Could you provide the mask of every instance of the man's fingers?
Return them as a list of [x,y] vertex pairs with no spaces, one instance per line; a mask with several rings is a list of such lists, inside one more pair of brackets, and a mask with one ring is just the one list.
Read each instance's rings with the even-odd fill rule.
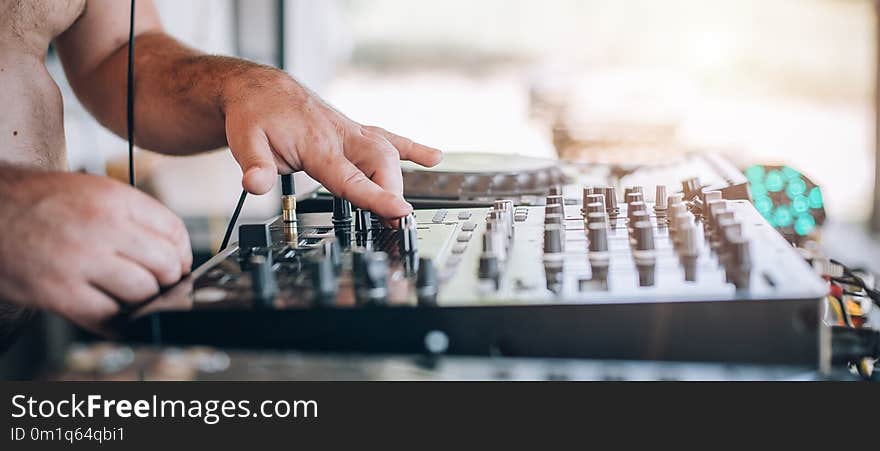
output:
[[[184,273],[188,273],[192,264],[192,251],[189,236],[183,221],[155,199],[139,192],[135,195],[141,196],[142,202],[129,202],[129,213],[133,221],[174,245],[174,254],[178,255]],[[147,244],[144,248],[151,247]]]
[[439,164],[443,160],[443,155],[442,151],[420,144],[414,142],[408,138],[402,137],[378,127],[364,127],[368,130],[379,134],[389,141],[398,151],[401,159],[413,162],[426,167],[433,167]]
[[160,289],[159,284],[154,275],[138,263],[121,256],[112,258],[94,268],[90,277],[91,284],[113,298],[124,303],[135,304],[143,302],[158,294]]
[[58,298],[67,300],[58,307],[58,313],[84,328],[98,334],[108,335],[113,331],[107,326],[121,311],[119,304],[99,289],[88,285],[84,285],[70,290]]
[[309,172],[331,192],[348,200],[358,207],[367,209],[385,218],[399,218],[407,215],[412,211],[412,207],[400,196],[384,189],[372,181],[357,167],[340,153],[332,153],[332,157],[322,165]]
[[274,185],[277,177],[278,171],[268,138],[263,130],[257,129],[251,130],[227,130],[227,135],[230,148],[234,157],[240,166],[243,174],[242,187],[251,194],[260,195],[268,193]]
[[375,136],[365,136],[363,140],[357,143],[357,151],[348,159],[357,167],[371,180],[385,190],[402,197],[404,188],[400,165],[400,159],[398,151],[390,142],[380,135]]
[[118,251],[122,256],[149,271],[160,286],[167,287],[176,284],[184,274],[188,273],[191,262],[191,257],[187,260],[181,255],[174,244],[163,237],[149,230],[136,231],[136,232],[125,238],[124,242],[116,244]]

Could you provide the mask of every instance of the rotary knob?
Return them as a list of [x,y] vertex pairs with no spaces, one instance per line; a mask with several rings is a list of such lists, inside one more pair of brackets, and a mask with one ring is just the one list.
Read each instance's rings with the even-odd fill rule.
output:
[[656,186],[655,200],[655,204],[654,208],[655,212],[658,216],[665,216],[667,212],[668,208],[668,204],[667,187],[663,185]]
[[604,227],[607,227],[608,219],[607,215],[604,211],[600,212],[589,213],[586,218],[587,224],[589,225],[596,224],[600,224]]
[[554,256],[561,255],[564,251],[564,231],[563,227],[557,224],[550,224],[545,227],[544,236],[544,253],[548,256]]
[[558,214],[546,214],[544,222],[545,226],[556,225],[560,227],[564,225],[565,220],[563,216]]
[[418,233],[416,223],[412,214],[400,219],[400,229],[398,232],[398,242],[400,253],[408,255],[416,253],[418,250]]
[[322,253],[325,259],[329,261],[333,269],[337,275],[341,272],[342,264],[342,254],[343,254],[340,243],[336,240],[330,239],[324,241],[322,244]]
[[729,280],[735,285],[737,289],[747,289],[750,287],[751,267],[752,268],[750,242],[742,237],[737,237],[728,242],[728,254],[726,267]]
[[603,212],[606,209],[605,198],[604,194],[597,194],[595,193],[587,194],[587,189],[585,189],[585,194],[582,200],[582,213],[586,214],[588,211],[588,206],[597,203],[601,203]]
[[272,265],[270,259],[263,255],[255,254],[248,259],[248,265],[251,278],[251,285],[253,298],[255,302],[255,306],[262,307],[272,307],[277,293],[277,288],[275,278],[272,269]]
[[604,224],[594,223],[588,225],[589,251],[592,253],[608,252],[608,231]]
[[338,285],[337,276],[332,263],[330,259],[320,256],[312,256],[306,263],[308,270],[312,287],[314,300],[319,304],[324,305],[328,305],[334,302],[338,292]]
[[638,201],[629,204],[627,212],[629,217],[631,221],[633,217],[637,212],[643,212],[647,214],[647,206],[644,202]]
[[594,213],[600,213],[605,216],[605,206],[603,202],[594,202],[587,205],[586,210],[587,215]]
[[677,204],[681,204],[682,203],[684,199],[682,194],[680,193],[676,193],[672,194],[667,197],[667,201],[668,207],[670,207]]
[[436,301],[439,288],[439,279],[436,268],[433,261],[429,258],[424,257],[420,259],[416,279],[416,291],[418,304],[424,306],[432,306],[436,305]]
[[619,209],[616,189],[613,187],[606,187],[603,192],[605,199],[606,211],[610,217],[617,217],[619,214]]
[[563,205],[557,204],[549,204],[545,206],[545,214],[548,215],[560,215],[560,216],[564,215],[564,209]]
[[564,206],[564,197],[561,195],[551,195],[546,197],[546,205],[559,205]]
[[680,259],[685,273],[685,280],[689,282],[694,282],[697,278],[696,264],[699,257],[701,241],[698,234],[698,228],[693,224],[688,224],[681,227],[678,232],[679,240],[678,250]]
[[683,225],[682,225],[678,231],[678,246],[679,254],[683,257],[698,257],[700,250],[700,241],[697,227],[692,223],[688,223]]
[[362,234],[368,234],[372,229],[372,216],[370,212],[366,210],[361,209],[357,209],[355,215],[355,232]]
[[332,221],[335,226],[350,226],[352,217],[351,212],[351,204],[346,200],[340,197],[333,197],[333,210]]
[[387,279],[389,271],[389,260],[387,254],[380,252],[363,252],[359,258],[361,269],[355,279],[355,291],[357,299],[363,303],[384,303],[387,301],[388,291]]
[[641,251],[653,251],[655,248],[655,244],[652,224],[648,221],[639,221],[634,224],[634,235],[636,247],[636,250]]
[[630,192],[630,193],[626,195],[626,204],[631,205],[638,202],[644,203],[644,194],[639,192]]
[[699,178],[690,178],[682,181],[682,190],[684,199],[689,201],[693,199],[700,195],[701,183]]

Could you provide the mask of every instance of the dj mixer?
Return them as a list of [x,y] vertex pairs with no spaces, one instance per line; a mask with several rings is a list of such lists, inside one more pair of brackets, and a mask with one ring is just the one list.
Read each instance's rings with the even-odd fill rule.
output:
[[[616,186],[609,176],[607,185],[578,186],[575,200],[573,184],[550,188],[537,205],[504,199],[465,208],[419,210],[393,227],[341,199],[333,199],[333,213],[285,214],[261,224],[241,225],[238,242],[195,271],[189,278],[140,311],[123,332],[129,340],[164,344],[343,352],[400,353],[792,364],[818,367],[828,343],[819,318],[826,285],[796,251],[757,212],[732,181],[708,169],[719,181],[707,184],[688,176],[679,186],[661,185]],[[646,183],[634,171],[624,177]]]

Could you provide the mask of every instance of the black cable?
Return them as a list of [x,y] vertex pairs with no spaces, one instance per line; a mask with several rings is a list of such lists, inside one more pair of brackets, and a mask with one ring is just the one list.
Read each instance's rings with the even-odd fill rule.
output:
[[136,0],[131,0],[130,19],[130,27],[128,53],[127,96],[127,121],[129,169],[129,182],[132,187],[136,185],[134,158],[134,150],[133,145],[135,121],[134,114],[134,70],[133,66],[134,58],[134,44],[135,16]]
[[221,252],[225,250],[228,246],[234,227],[237,222],[243,206],[247,196],[247,191],[243,190],[240,197],[234,212],[227,227],[223,241],[219,250]]

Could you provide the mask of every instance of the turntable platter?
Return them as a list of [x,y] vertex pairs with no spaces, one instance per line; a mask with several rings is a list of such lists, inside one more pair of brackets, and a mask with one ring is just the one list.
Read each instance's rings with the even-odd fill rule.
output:
[[545,194],[550,188],[566,183],[566,178],[557,161],[512,155],[480,153],[453,153],[447,155],[442,163],[434,168],[424,168],[405,162],[402,169],[406,196],[442,199],[474,200],[489,197],[533,195]]

